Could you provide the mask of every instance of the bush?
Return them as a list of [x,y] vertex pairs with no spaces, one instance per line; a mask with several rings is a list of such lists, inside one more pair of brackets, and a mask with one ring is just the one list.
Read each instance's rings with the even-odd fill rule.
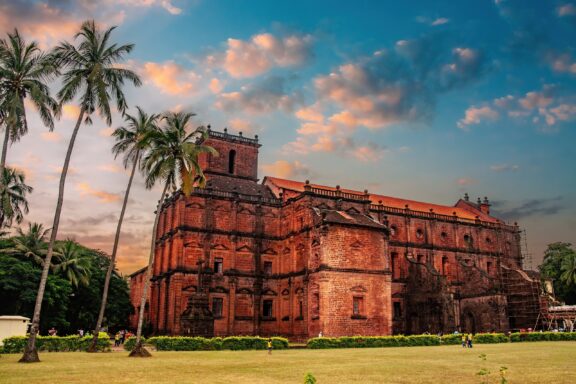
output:
[[510,341],[513,342],[543,341],[576,341],[576,332],[531,332],[527,333],[512,333],[510,336]]
[[333,338],[329,337],[313,338],[308,340],[307,347],[311,349],[349,348],[369,348],[386,347],[415,346],[440,345],[440,337],[433,335],[413,335],[411,336],[380,336],[368,337],[360,336]]
[[479,344],[505,343],[509,342],[510,341],[509,337],[508,337],[502,333],[486,333],[484,334],[477,334],[473,336],[473,342]]
[[220,338],[187,337],[174,337],[160,336],[148,339],[148,343],[154,346],[158,351],[197,351],[222,350],[222,339]]
[[316,384],[317,382],[316,378],[310,373],[307,373],[304,379],[304,384]]
[[443,335],[441,338],[441,344],[446,345],[456,345],[461,344],[462,340],[462,334],[446,334],[448,335]]
[[[134,349],[136,342],[136,337],[134,336],[132,336],[125,340],[125,341],[123,346],[126,351],[131,351]],[[147,342],[147,341],[142,335],[141,340],[143,344]]]
[[[237,337],[227,337],[222,340],[222,349],[231,350],[262,350],[267,349],[267,338],[247,336],[239,336]],[[272,341],[273,349],[288,349],[288,341],[286,338],[276,337],[272,337]]]
[[[92,341],[92,336],[88,335],[83,337],[77,336],[66,336],[62,337],[58,336],[37,336],[36,341],[36,346],[38,351],[60,352],[81,351],[86,351]],[[28,337],[26,336],[14,336],[3,340],[4,345],[3,349],[5,353],[22,353],[27,343]],[[105,333],[100,333],[97,346],[97,351],[110,351],[111,346],[111,342],[108,335]]]
[[[265,350],[267,347],[267,338],[247,336],[222,338],[218,337],[213,338],[193,337],[180,337],[159,336],[153,337],[146,340],[143,337],[143,342],[154,346],[159,351],[203,351],[226,350]],[[272,337],[273,349],[288,349],[288,339],[277,337]],[[134,348],[136,339],[135,337],[131,337],[125,342],[124,347],[126,350],[130,351]]]

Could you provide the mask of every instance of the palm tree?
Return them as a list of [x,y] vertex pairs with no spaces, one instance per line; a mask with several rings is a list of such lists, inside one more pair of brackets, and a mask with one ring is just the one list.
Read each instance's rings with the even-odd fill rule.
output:
[[560,276],[560,280],[568,287],[576,285],[576,252],[572,252],[568,254],[562,261],[561,268],[562,273]]
[[142,153],[147,147],[150,141],[151,133],[158,129],[157,124],[160,115],[155,114],[149,115],[143,111],[140,107],[137,107],[137,116],[125,115],[126,126],[117,128],[113,133],[116,142],[112,150],[116,157],[124,153],[123,163],[125,168],[132,167],[117,227],[110,261],[105,278],[100,309],[96,325],[94,330],[92,343],[88,351],[95,352],[96,350],[99,332],[101,327],[106,307],[109,287],[111,277],[114,270],[121,229],[129,195],[136,169],[142,157]]
[[110,28],[103,32],[98,29],[94,21],[87,21],[82,24],[80,31],[74,36],[78,43],[77,47],[67,42],[61,43],[54,51],[54,60],[66,70],[63,76],[63,85],[57,96],[61,104],[69,102],[79,95],[80,101],[80,112],[69,143],[60,179],[58,197],[46,259],[41,278],[35,305],[29,339],[23,355],[19,362],[39,362],[35,343],[39,325],[43,297],[51,260],[58,231],[66,178],[72,152],[77,135],[82,122],[91,123],[91,115],[97,110],[109,126],[112,122],[111,101],[115,100],[117,110],[123,114],[127,107],[126,101],[122,88],[127,80],[137,86],[141,85],[141,81],[135,73],[128,69],[118,67],[118,63],[133,50],[134,44],[119,45],[110,43],[110,36],[115,27]]
[[2,172],[0,179],[0,229],[4,226],[10,227],[14,221],[17,223],[21,223],[23,219],[23,215],[29,211],[26,195],[32,192],[33,188],[25,184],[25,177],[23,173],[9,167],[5,167]]
[[153,227],[149,258],[144,286],[142,293],[139,314],[135,348],[131,351],[130,356],[143,357],[151,356],[149,352],[142,346],[141,338],[144,314],[148,288],[154,259],[157,227],[165,196],[169,188],[175,193],[179,185],[187,197],[192,191],[194,186],[204,187],[206,179],[198,162],[198,156],[202,153],[218,154],[212,147],[199,144],[195,139],[198,132],[202,132],[203,138],[207,136],[206,131],[199,129],[191,133],[187,130],[192,114],[188,113],[166,113],[163,118],[165,124],[160,131],[155,132],[151,138],[151,146],[142,163],[146,178],[146,186],[149,190],[159,181],[163,182],[164,186],[156,211]]
[[0,160],[0,173],[5,168],[9,140],[13,143],[19,140],[28,130],[24,100],[28,98],[36,108],[42,121],[51,131],[54,127],[53,114],[59,115],[59,105],[50,95],[50,91],[46,83],[57,74],[57,66],[52,58],[41,51],[36,42],[26,43],[17,30],[12,33],[8,33],[7,39],[0,39],[0,125],[4,125],[5,129],[2,152]]
[[90,279],[90,268],[91,260],[87,250],[79,245],[75,240],[68,239],[56,246],[55,254],[57,261],[53,266],[54,273],[62,273],[70,282],[73,286],[77,287],[81,284],[85,286],[88,286]]
[[41,267],[44,265],[44,260],[46,253],[46,237],[50,231],[50,229],[44,229],[43,225],[39,223],[28,223],[28,228],[25,233],[21,228],[17,228],[17,235],[13,240],[15,245],[11,248],[0,251],[3,253],[18,255],[22,255],[31,260],[37,265]]

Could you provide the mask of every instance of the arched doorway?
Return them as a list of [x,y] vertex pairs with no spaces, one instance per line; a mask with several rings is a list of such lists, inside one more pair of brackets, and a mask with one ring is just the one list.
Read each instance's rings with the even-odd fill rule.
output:
[[474,316],[471,312],[465,312],[463,317],[462,320],[462,331],[466,333],[471,333],[475,334],[476,332],[476,320]]

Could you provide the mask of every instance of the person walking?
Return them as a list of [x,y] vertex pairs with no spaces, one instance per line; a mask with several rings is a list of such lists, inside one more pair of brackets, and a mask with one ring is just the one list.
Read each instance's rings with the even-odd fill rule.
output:
[[462,334],[461,340],[462,342],[462,347],[465,348],[467,347],[467,336],[466,334]]
[[115,335],[115,345],[116,347],[120,346],[120,334],[118,331]]
[[272,351],[272,339],[270,338],[268,338],[267,345],[268,355],[271,355]]
[[467,337],[467,346],[468,348],[472,348],[473,347],[472,342],[472,338],[473,338],[472,334],[468,334]]

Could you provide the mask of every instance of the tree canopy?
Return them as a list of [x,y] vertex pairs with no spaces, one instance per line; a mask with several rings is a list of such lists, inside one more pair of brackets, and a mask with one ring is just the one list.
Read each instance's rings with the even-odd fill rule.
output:
[[553,281],[554,292],[557,299],[563,301],[567,304],[576,304],[576,252],[570,243],[557,242],[549,244],[544,254],[543,262],[539,267],[542,277]]

